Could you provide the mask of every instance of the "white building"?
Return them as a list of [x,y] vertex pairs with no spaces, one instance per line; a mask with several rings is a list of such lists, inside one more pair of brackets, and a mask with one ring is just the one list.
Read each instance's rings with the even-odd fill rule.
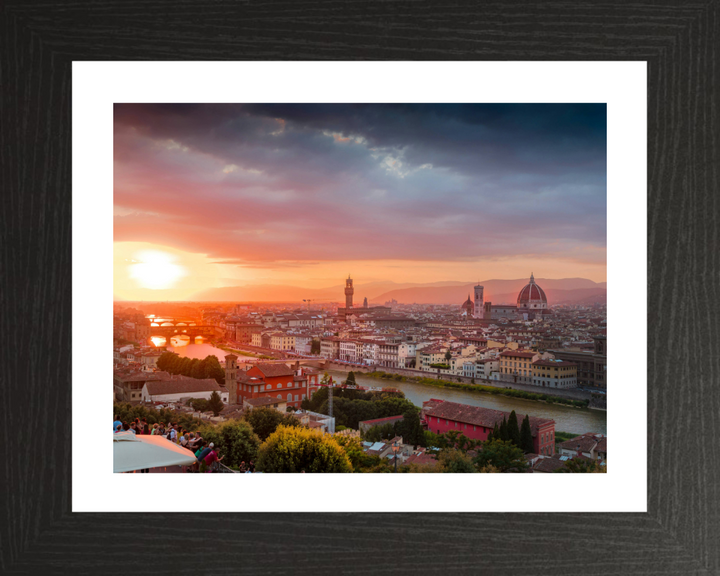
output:
[[227,404],[229,400],[229,393],[227,389],[221,386],[213,379],[199,379],[174,376],[172,379],[151,381],[145,383],[142,389],[141,396],[143,402],[175,402],[185,398],[210,399],[212,393],[216,391],[221,397],[223,403]]

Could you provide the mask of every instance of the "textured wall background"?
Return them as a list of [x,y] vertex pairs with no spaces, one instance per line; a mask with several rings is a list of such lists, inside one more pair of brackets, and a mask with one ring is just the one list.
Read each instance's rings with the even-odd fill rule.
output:
[[[720,354],[719,177],[718,2],[644,1],[501,3],[404,1],[267,1],[107,0],[14,2],[0,6],[0,186],[4,204],[0,216],[0,331],[5,337],[0,368],[0,568],[3,574],[301,574],[530,574],[535,575],[720,574],[720,442],[718,438]],[[70,514],[71,302],[71,61],[76,60],[221,60],[307,59],[560,60],[647,60],[649,77],[649,301],[649,513],[634,515],[505,514],[501,515],[298,515],[290,514],[244,515]],[[602,498],[602,494],[580,494],[576,498]],[[642,439],[620,438],[628,446]]]

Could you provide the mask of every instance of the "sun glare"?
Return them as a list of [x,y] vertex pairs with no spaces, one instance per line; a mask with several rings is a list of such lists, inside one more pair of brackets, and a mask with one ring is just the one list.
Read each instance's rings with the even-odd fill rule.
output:
[[143,251],[136,254],[134,258],[137,262],[130,266],[130,278],[134,279],[142,288],[159,289],[170,288],[174,286],[177,280],[187,275],[186,269],[181,265],[174,263],[175,259],[173,255],[164,252],[156,251]]

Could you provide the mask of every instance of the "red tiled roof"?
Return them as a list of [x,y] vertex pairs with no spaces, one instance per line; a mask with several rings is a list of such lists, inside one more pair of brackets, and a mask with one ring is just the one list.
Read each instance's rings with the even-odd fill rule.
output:
[[266,377],[273,377],[292,376],[295,372],[285,364],[278,364],[260,363],[255,365],[256,368],[260,370],[262,374]]
[[[493,409],[474,406],[446,401],[440,401],[440,403],[429,409],[425,409],[425,413],[426,417],[433,417],[491,428],[496,424],[501,425],[503,418],[508,419],[510,413]],[[532,435],[536,436],[539,428],[549,424],[554,424],[554,420],[529,416],[529,419]],[[521,423],[525,416],[524,414],[517,414],[518,422]]]
[[213,379],[180,378],[181,379],[163,380],[146,382],[148,393],[152,396],[170,394],[189,394],[199,392],[216,391],[221,393],[222,389],[218,383]]
[[261,396],[257,398],[248,399],[244,400],[244,402],[255,408],[260,407],[264,407],[275,404],[286,403],[286,401],[280,398],[275,398],[268,396]]
[[505,351],[500,354],[500,356],[506,357],[510,357],[531,358],[537,354],[530,352],[509,351]]
[[565,466],[565,461],[561,461],[558,456],[552,456],[554,457],[540,459],[533,468],[533,471],[536,472],[551,473]]
[[389,422],[401,419],[403,419],[403,415],[396,415],[398,416],[393,416],[363,421],[359,422],[359,424],[368,424],[373,426],[378,425],[384,422]]

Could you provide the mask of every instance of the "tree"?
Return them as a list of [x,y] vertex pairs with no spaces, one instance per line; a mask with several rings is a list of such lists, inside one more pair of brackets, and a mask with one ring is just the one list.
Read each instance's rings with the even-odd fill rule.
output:
[[452,355],[449,349],[448,349],[445,354],[444,357],[446,361],[450,361],[452,359]]
[[532,453],[534,450],[531,428],[529,418],[527,414],[523,420],[520,432],[520,446],[525,453]]
[[225,373],[219,362],[218,358],[214,355],[209,355],[203,360],[204,370],[203,378],[214,378],[219,385],[224,385],[225,381]]
[[366,431],[363,436],[364,440],[370,442],[378,442],[382,440],[392,439],[396,435],[395,426],[393,423],[387,423],[382,425],[374,426]]
[[510,441],[494,440],[483,444],[482,449],[474,460],[475,465],[480,469],[488,466],[492,466],[502,473],[513,472],[522,472],[526,470],[529,465],[521,449],[515,446]]
[[415,445],[424,445],[425,440],[424,435],[424,431],[421,426],[418,411],[416,408],[412,407],[407,409],[403,414],[403,420],[398,422],[396,429],[398,435],[402,436],[404,443]]
[[300,421],[290,414],[284,414],[272,408],[264,407],[251,409],[244,417],[262,441],[266,440],[275,431],[279,425],[283,424],[286,426],[301,426]]
[[207,404],[207,409],[211,410],[214,416],[218,416],[223,409],[224,408],[224,404],[218,392],[217,391],[213,391],[209,400]]
[[496,439],[500,439],[500,435],[499,428],[497,422],[495,422],[493,429],[488,435],[487,441],[495,440]]
[[200,412],[204,412],[209,410],[208,405],[208,399],[197,398],[199,399],[191,398],[191,405],[195,411]]
[[441,472],[448,473],[473,473],[477,471],[470,457],[465,454],[461,451],[456,449],[448,449],[440,452],[437,458],[440,465]]
[[242,420],[230,420],[217,426],[206,424],[199,429],[201,436],[209,445],[210,441],[215,444],[215,448],[223,459],[223,464],[232,468],[238,468],[244,462],[256,461],[260,444],[260,440],[248,423]]
[[520,428],[519,430],[517,415],[514,409],[510,414],[507,424],[508,434],[508,438],[516,447],[521,447],[520,436]]
[[319,340],[315,339],[314,338],[311,342],[311,354],[320,354],[321,349],[321,345]]
[[510,440],[507,423],[505,417],[503,417],[503,420],[499,427],[499,438],[503,441],[508,441]]
[[256,470],[269,473],[278,472],[299,472],[304,471],[310,473],[352,472],[352,466],[347,454],[334,438],[319,431],[306,428],[290,427],[282,425],[260,446]]
[[205,367],[202,361],[198,361],[193,363],[191,373],[191,377],[197,379],[201,379],[205,378]]
[[353,371],[350,371],[345,382],[346,385],[350,385],[355,386],[356,384],[355,376]]

